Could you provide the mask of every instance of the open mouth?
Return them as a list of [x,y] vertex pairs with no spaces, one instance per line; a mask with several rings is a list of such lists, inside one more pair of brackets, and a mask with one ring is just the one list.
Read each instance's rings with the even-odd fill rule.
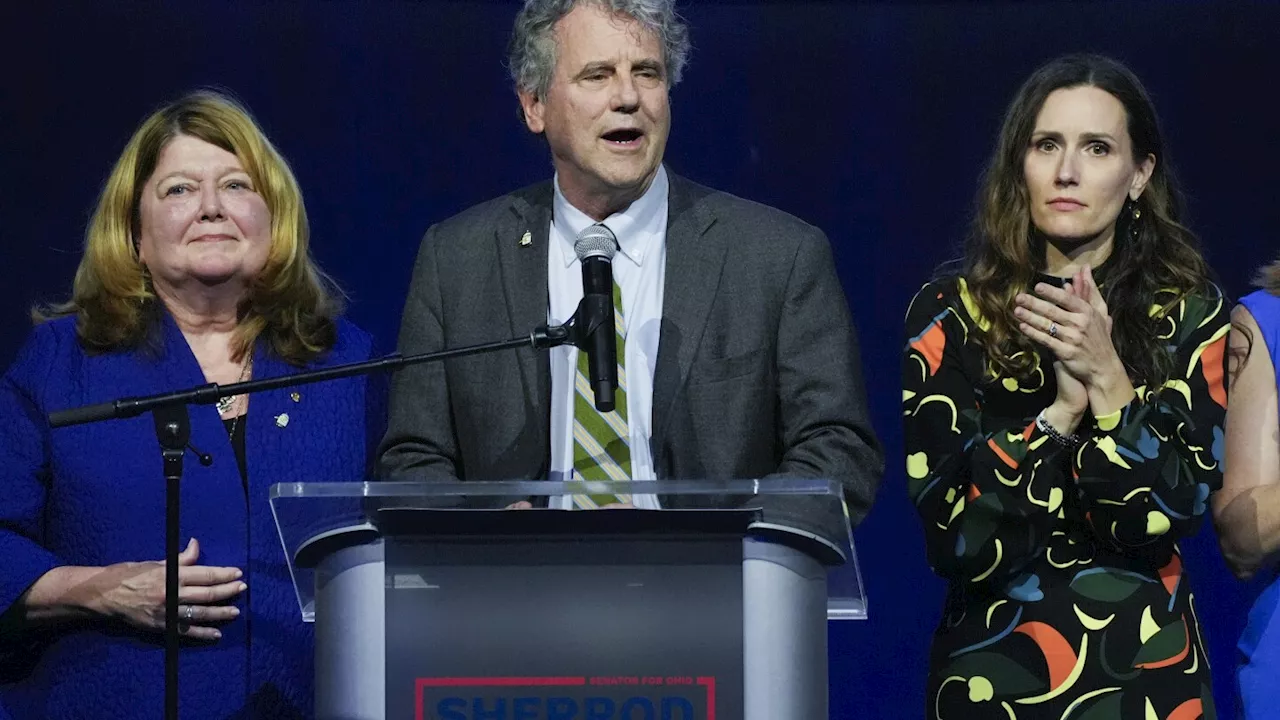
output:
[[603,135],[603,139],[613,144],[625,146],[636,144],[644,135],[641,131],[634,129],[621,129],[608,132]]

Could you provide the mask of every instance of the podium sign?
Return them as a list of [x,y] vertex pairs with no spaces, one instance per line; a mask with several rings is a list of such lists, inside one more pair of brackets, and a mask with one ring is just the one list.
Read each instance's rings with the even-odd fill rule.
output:
[[[397,539],[386,543],[386,563],[393,580],[386,589],[387,635],[387,716],[439,720],[486,718],[669,718],[742,717],[743,677],[742,549],[740,536],[714,539],[652,540],[607,539],[591,541],[542,539],[511,553],[485,539],[449,544]],[[390,688],[413,689],[412,693],[391,693]]]

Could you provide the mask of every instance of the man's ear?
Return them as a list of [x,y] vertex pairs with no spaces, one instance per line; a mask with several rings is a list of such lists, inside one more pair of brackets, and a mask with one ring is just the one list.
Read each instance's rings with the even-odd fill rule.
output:
[[517,91],[525,122],[530,131],[536,134],[541,134],[545,129],[545,123],[544,119],[545,105],[541,99],[533,92],[521,89]]

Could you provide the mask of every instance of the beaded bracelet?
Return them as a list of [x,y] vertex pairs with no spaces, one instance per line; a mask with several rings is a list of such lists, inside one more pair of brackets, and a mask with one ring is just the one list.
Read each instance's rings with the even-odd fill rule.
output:
[[1052,440],[1059,445],[1068,449],[1073,449],[1077,447],[1082,443],[1082,439],[1078,435],[1072,434],[1064,434],[1051,425],[1045,417],[1045,411],[1043,410],[1036,416],[1035,423],[1038,429]]

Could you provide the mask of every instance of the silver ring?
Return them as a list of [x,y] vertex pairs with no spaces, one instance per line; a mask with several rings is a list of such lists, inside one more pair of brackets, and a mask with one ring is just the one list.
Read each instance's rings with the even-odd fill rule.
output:
[[190,605],[186,605],[183,616],[188,623],[192,621],[194,612],[194,606]]
[[1056,322],[1052,322],[1048,329],[1048,333],[1052,338],[1057,338],[1058,327]]

